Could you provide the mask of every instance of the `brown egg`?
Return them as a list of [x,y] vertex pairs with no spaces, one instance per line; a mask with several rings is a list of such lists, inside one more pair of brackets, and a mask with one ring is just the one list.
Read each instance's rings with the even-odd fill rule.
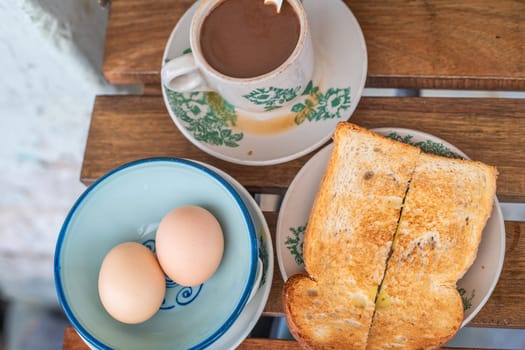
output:
[[102,263],[99,274],[98,284],[99,294],[102,304],[108,313],[115,319],[124,323],[133,324],[144,322],[153,316],[158,310],[163,301],[165,293],[165,277],[154,254],[147,248],[139,243],[129,242],[117,245],[107,254]]
[[182,206],[171,211],[161,220],[156,237],[156,251],[159,262],[166,275],[178,284],[185,286],[195,286],[203,283],[212,276],[220,264],[224,248],[224,241],[222,229],[214,215],[204,208],[196,206]]

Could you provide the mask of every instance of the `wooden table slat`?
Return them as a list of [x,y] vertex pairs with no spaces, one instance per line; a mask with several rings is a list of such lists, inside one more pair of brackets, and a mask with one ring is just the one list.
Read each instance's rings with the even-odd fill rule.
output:
[[[525,22],[522,17],[525,12],[525,2],[508,0],[493,1],[489,0],[464,1],[444,0],[419,0],[409,1],[387,0],[370,2],[355,0],[344,0],[359,21],[365,36],[368,53],[368,87],[467,89],[505,90],[525,90]],[[163,52],[170,34],[177,21],[192,4],[194,0],[158,0],[154,2],[142,0],[113,0],[110,11],[103,70],[106,77],[111,83],[134,83],[159,84],[159,73]]]

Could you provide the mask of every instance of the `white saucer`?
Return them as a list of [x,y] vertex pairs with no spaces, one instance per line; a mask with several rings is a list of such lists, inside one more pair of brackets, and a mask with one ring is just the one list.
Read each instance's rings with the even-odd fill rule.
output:
[[[281,205],[276,232],[276,248],[279,267],[284,280],[294,274],[304,271],[302,256],[303,235],[314,199],[334,144],[329,144],[313,156],[298,173],[290,185]],[[498,201],[495,199],[492,213],[484,229],[476,260],[457,285],[463,300],[465,312],[462,327],[468,323],[479,312],[490,296],[497,283],[503,264],[505,249],[505,234],[504,221]],[[372,130],[400,141],[414,144],[421,147],[425,151],[446,156],[468,158],[461,150],[443,140],[436,137],[419,131],[396,128],[381,128]]]
[[263,262],[263,275],[258,291],[249,302],[235,322],[219,339],[210,345],[207,349],[233,349],[238,347],[249,334],[259,319],[267,302],[273,280],[274,262],[273,247],[269,229],[265,218],[254,199],[247,191],[247,190],[228,174],[212,166],[206,164],[205,166],[215,171],[232,185],[245,203],[253,219],[259,240],[259,257]]
[[[312,84],[289,106],[259,114],[242,111],[229,104],[217,93],[178,93],[162,88],[164,100],[171,118],[185,137],[202,150],[218,158],[235,163],[247,165],[270,165],[284,162],[297,158],[310,152],[323,144],[331,137],[337,122],[349,119],[356,107],[362,94],[367,74],[367,54],[365,40],[359,25],[349,8],[340,0],[304,0],[303,5],[307,13],[315,49],[315,70]],[[192,16],[200,2],[196,2],[181,18],[168,39],[162,63],[189,51],[189,29]],[[261,121],[262,117],[272,116],[272,120]]]

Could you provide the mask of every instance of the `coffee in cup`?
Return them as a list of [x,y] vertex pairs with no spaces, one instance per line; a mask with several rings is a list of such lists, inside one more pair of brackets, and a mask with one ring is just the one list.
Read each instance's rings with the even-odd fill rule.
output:
[[[190,42],[191,52],[172,59],[162,67],[161,76],[163,85],[170,90],[178,92],[209,91],[217,92],[232,105],[239,109],[251,112],[263,112],[289,105],[305,89],[312,77],[314,64],[313,46],[305,11],[300,0],[284,0],[279,14],[273,5],[265,5],[263,0],[202,0],[193,16],[190,31]],[[252,96],[265,96],[264,101]]]
[[210,66],[224,75],[236,78],[253,78],[271,72],[285,62],[291,55],[298,43],[300,32],[300,24],[299,19],[293,8],[287,1],[283,2],[280,13],[276,13],[276,8],[271,5],[265,5],[263,0],[225,0],[214,8],[205,18],[200,29],[200,43],[203,56]]

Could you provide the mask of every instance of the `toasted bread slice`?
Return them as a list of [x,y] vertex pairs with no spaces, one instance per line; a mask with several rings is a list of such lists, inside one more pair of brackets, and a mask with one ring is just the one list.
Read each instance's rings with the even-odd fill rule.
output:
[[367,349],[399,348],[404,349],[428,349],[437,348],[449,340],[458,330],[463,320],[463,307],[461,298],[456,289],[456,283],[473,263],[485,224],[492,210],[495,192],[497,172],[495,168],[473,161],[450,159],[421,153],[405,201],[393,247],[379,295],[376,309],[368,341]]
[[339,123],[334,134],[334,147],[326,171],[319,188],[306,229],[304,243],[304,260],[307,273],[291,277],[285,284],[283,295],[286,317],[290,331],[303,347],[314,349],[365,349],[374,310],[377,290],[383,277],[393,238],[397,225],[403,200],[420,152],[418,148],[399,143],[349,123]]

